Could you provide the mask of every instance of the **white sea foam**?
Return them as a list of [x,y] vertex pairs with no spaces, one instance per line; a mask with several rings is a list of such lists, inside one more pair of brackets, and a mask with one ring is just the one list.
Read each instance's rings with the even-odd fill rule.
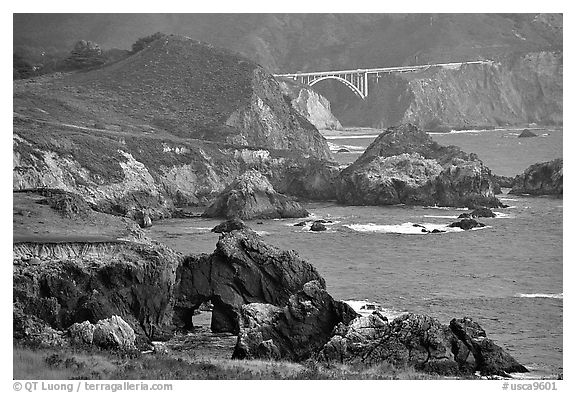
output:
[[516,297],[531,298],[548,298],[559,299],[563,299],[563,293],[549,294],[540,293],[536,293],[526,294],[521,293],[516,295]]
[[[464,231],[460,228],[450,228],[443,224],[434,224],[430,223],[418,224],[423,226],[424,228],[420,226],[415,226],[410,222],[392,225],[383,225],[371,223],[363,224],[354,224],[342,225],[358,232],[375,233],[388,233],[405,234],[424,235],[433,230],[436,229],[447,232],[459,232]],[[422,229],[426,229],[427,232],[423,232]]]
[[508,198],[498,198],[502,201],[518,201],[518,199]]
[[370,135],[371,134],[364,135],[366,134],[362,134],[358,135],[349,135],[329,136],[325,136],[324,138],[328,140],[343,139],[366,139],[370,138],[374,139],[379,135],[374,134]]
[[372,302],[367,299],[363,300],[354,300],[352,299],[348,300],[341,300],[346,303],[350,306],[358,313],[362,315],[368,315],[372,312],[361,308],[368,304],[376,305],[378,310],[380,314],[386,317],[390,321],[406,313],[406,312],[396,310],[388,308],[382,307],[379,303]]
[[456,219],[459,217],[455,215],[448,216],[436,215],[425,215],[422,217],[429,218],[439,218],[452,219]]

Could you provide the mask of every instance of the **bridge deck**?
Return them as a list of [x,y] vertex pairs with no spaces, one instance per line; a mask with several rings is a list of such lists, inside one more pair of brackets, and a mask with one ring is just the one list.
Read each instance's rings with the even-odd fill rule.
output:
[[492,60],[476,60],[478,61],[459,62],[443,63],[408,66],[389,67],[361,69],[328,71],[308,72],[303,72],[283,74],[274,74],[275,77],[290,77],[323,76],[357,74],[374,74],[381,73],[404,72],[412,72],[434,67],[446,67],[444,68],[458,67],[465,64],[491,64]]

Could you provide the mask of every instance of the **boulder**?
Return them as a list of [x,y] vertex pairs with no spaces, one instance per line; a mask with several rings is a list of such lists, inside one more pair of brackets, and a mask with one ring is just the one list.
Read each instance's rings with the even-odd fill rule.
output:
[[211,329],[216,332],[227,332],[238,333],[240,326],[239,322],[241,306],[251,303],[267,303],[278,306],[284,306],[292,295],[302,289],[305,283],[314,280],[324,289],[326,283],[313,266],[300,258],[294,251],[284,251],[264,243],[256,233],[250,230],[238,230],[222,234],[216,246],[216,250],[210,255],[187,256],[177,271],[177,299],[174,315],[174,325],[182,329],[189,329],[193,326],[191,319],[195,310],[205,301],[211,300],[213,305]]
[[242,230],[248,228],[242,220],[235,218],[223,222],[212,228],[211,232],[220,233],[225,233],[230,232],[234,230]]
[[451,330],[455,335],[465,346],[468,351],[473,355],[474,361],[474,370],[479,371],[484,375],[496,375],[509,376],[508,373],[517,372],[528,372],[527,368],[520,364],[509,354],[491,340],[487,338],[485,332],[478,323],[468,318],[462,318],[460,319],[452,319],[449,326]]
[[286,305],[282,307],[265,304],[251,304],[243,306],[241,310],[241,327],[232,358],[239,359],[269,358],[297,361],[306,359],[319,350],[327,343],[335,326],[341,323],[347,324],[358,315],[352,308],[343,302],[334,300],[326,291],[321,283],[317,281],[310,281],[304,285],[302,289],[290,297]]
[[463,213],[458,216],[458,218],[493,218],[497,215],[488,208],[478,208],[471,211],[473,212],[467,213]]
[[121,317],[115,315],[109,318],[101,320],[96,324],[93,333],[93,344],[105,349],[115,349],[128,350],[135,349],[135,339],[136,337],[134,331]]
[[93,343],[94,331],[96,326],[88,321],[86,321],[79,323],[75,323],[68,328],[68,334],[70,338],[72,344],[79,345],[90,345]]
[[464,230],[471,230],[469,229],[484,227],[485,225],[473,219],[469,218],[464,218],[457,222],[454,222],[448,225],[448,227],[455,228],[460,228]]
[[525,172],[515,178],[512,188],[509,192],[509,194],[519,195],[523,194],[536,195],[544,195],[563,196],[563,159],[556,159],[551,161],[532,165],[524,171]]
[[152,226],[152,220],[150,214],[147,210],[143,209],[144,210],[138,210],[134,215],[134,217],[136,221],[141,228],[148,228]]
[[276,192],[266,177],[256,170],[250,170],[245,172],[234,180],[224,191],[217,196],[215,200],[203,213],[203,217],[220,217],[229,219],[236,218],[247,220],[262,218],[286,218],[305,217],[309,214],[300,204],[289,197]]
[[310,231],[326,231],[327,229],[323,222],[318,221],[314,221],[316,222],[313,222],[310,228]]
[[524,129],[518,136],[520,138],[534,137],[538,136],[538,135],[528,129]]

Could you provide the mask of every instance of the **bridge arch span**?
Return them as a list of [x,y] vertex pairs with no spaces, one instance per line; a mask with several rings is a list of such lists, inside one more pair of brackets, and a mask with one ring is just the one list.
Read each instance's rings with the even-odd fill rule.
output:
[[363,93],[353,84],[349,81],[343,78],[336,76],[331,75],[327,76],[324,76],[316,78],[312,81],[310,81],[309,86],[312,86],[322,81],[330,79],[336,80],[342,83],[354,92],[359,98],[364,99],[365,97]]

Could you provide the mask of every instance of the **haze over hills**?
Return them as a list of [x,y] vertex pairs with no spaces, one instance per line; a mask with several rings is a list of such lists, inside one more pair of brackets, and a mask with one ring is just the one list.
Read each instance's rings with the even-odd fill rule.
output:
[[128,49],[137,38],[157,32],[180,34],[239,52],[274,72],[290,72],[336,68],[390,66],[464,60],[491,57],[511,52],[523,52],[539,50],[562,49],[562,15],[550,14],[287,14],[14,14],[14,45],[49,48],[70,49],[76,41],[83,39],[98,42],[102,47]]

